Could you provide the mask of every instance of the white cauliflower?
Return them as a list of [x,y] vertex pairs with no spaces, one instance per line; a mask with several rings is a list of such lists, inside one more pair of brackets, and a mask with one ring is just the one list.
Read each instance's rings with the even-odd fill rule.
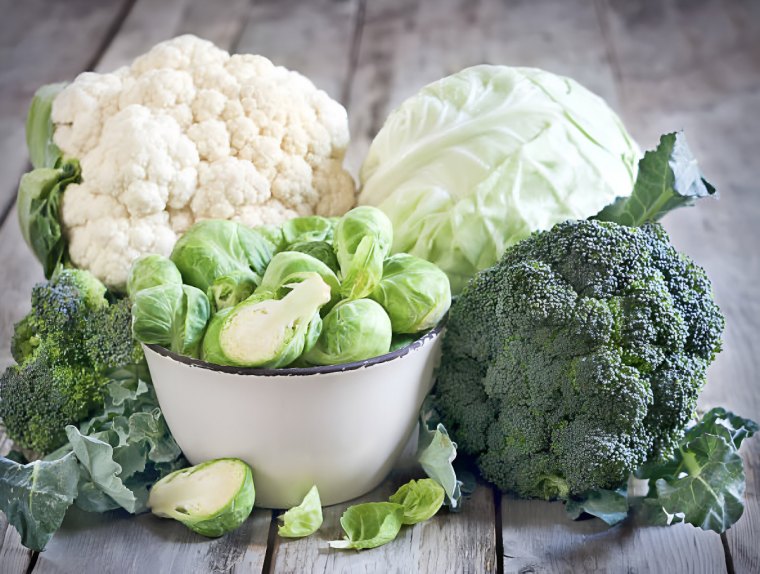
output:
[[88,269],[112,288],[123,289],[131,262],[142,254],[152,252],[169,255],[178,237],[197,220],[213,218],[233,219],[249,225],[278,224],[297,215],[339,215],[354,206],[355,183],[342,164],[349,137],[346,110],[300,74],[275,65],[261,55],[231,55],[208,42],[188,34],[157,45],[129,66],[108,74],[84,73],[60,92],[52,102],[53,139],[65,158],[79,158],[82,183],[68,185],[63,196],[60,215],[71,261],[75,266]]

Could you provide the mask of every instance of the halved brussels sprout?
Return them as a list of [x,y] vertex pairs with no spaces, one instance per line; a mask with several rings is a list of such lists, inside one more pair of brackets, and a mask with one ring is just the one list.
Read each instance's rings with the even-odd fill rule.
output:
[[394,333],[414,333],[431,328],[437,324],[449,309],[451,302],[451,294],[449,280],[446,274],[434,264],[420,258],[407,254],[395,254],[384,261],[382,278],[369,297],[381,304],[390,317]]
[[154,514],[161,517],[172,518],[182,523],[190,529],[204,536],[211,537],[218,537],[241,526],[251,513],[255,499],[255,491],[251,468],[242,460],[234,458],[224,458],[208,461],[192,467],[179,470],[171,473],[154,484],[149,493],[148,504]]
[[234,306],[246,299],[253,293],[257,285],[250,273],[236,271],[229,274],[217,277],[209,288],[207,294],[209,299],[217,311],[225,308]]
[[137,292],[141,290],[160,285],[171,284],[182,285],[182,278],[181,274],[174,263],[169,258],[156,254],[148,254],[140,257],[134,261],[130,269],[127,282],[127,292],[130,298],[134,298]]
[[308,241],[291,244],[287,249],[289,251],[301,252],[311,256],[321,261],[331,269],[336,275],[339,271],[339,266],[336,255],[331,244],[326,241]]
[[198,357],[202,340],[210,314],[210,306],[206,295],[194,286],[171,284],[159,285],[138,291],[133,298],[132,313],[132,329],[135,339],[146,344],[158,344],[180,354],[192,357]]
[[306,216],[291,219],[282,224],[282,231],[285,242],[288,246],[298,242],[317,241],[330,241],[333,235],[334,221],[328,218],[317,216]]
[[302,356],[304,361],[314,365],[329,365],[359,361],[387,353],[390,347],[392,334],[391,323],[386,313],[378,303],[368,299],[342,300],[323,318],[322,331],[316,344]]
[[341,294],[346,299],[358,299],[368,296],[379,282],[382,276],[382,265],[392,246],[393,234],[392,224],[386,215],[378,209],[370,206],[361,206],[350,211],[341,218],[335,226],[333,243],[341,271]]
[[253,367],[283,367],[293,362],[306,350],[310,349],[318,339],[321,327],[320,308],[330,301],[330,286],[316,273],[310,273],[297,283],[285,285],[291,289],[282,299],[276,299],[270,291],[252,295],[249,299],[228,310],[221,311],[212,320],[203,342],[203,359],[217,364]]
[[234,273],[249,276],[257,285],[273,255],[272,243],[260,233],[239,223],[225,220],[204,220],[192,225],[177,242],[171,255],[171,259],[180,271],[185,283],[198,288],[205,293],[217,278]]
[[340,299],[340,285],[337,277],[330,268],[321,261],[307,254],[293,251],[284,251],[274,255],[255,293],[273,293],[277,296],[285,295],[283,288],[289,285],[299,282],[316,272],[329,286],[331,291],[331,299],[329,307]]

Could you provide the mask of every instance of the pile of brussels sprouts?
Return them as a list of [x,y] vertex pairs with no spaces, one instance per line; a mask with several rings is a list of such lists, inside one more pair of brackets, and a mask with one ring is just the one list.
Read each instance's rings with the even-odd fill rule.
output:
[[133,334],[138,341],[162,346],[180,354],[220,365],[275,368],[290,366],[331,365],[365,360],[407,345],[442,319],[451,304],[449,278],[434,264],[408,254],[390,254],[393,237],[392,224],[384,213],[374,207],[357,207],[338,219],[313,216],[292,219],[279,227],[264,226],[252,228],[227,220],[206,220],[193,225],[178,241],[170,258],[150,254],[134,261],[126,287],[133,304]]

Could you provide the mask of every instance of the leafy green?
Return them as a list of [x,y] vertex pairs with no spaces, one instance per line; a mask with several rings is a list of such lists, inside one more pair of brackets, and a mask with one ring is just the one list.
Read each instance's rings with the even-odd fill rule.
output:
[[75,454],[70,453],[57,460],[51,461],[38,460],[24,465],[0,457],[0,508],[5,513],[9,523],[18,530],[23,545],[33,550],[39,551],[43,550],[55,531],[60,527],[66,512],[76,496],[79,470]]
[[628,197],[622,197],[603,209],[595,218],[604,221],[610,221],[629,226],[639,226],[651,221],[658,220],[668,212],[679,207],[693,205],[697,199],[710,196],[718,196],[715,188],[703,178],[696,161],[688,146],[682,131],[662,135],[658,147],[653,151],[648,151],[640,161],[638,175],[634,185],[633,193]]
[[437,421],[437,414],[432,406],[434,400],[429,397],[422,406],[420,417],[417,459],[427,475],[443,487],[446,496],[445,503],[452,511],[461,511],[461,481],[458,480],[452,464],[457,454],[457,445],[451,440],[446,429],[443,424]]
[[577,520],[581,515],[586,514],[597,517],[611,526],[623,521],[628,515],[629,507],[626,490],[623,488],[613,490],[602,489],[589,492],[585,496],[568,500],[565,507],[567,515],[573,520]]
[[26,141],[31,163],[34,168],[55,167],[62,155],[60,150],[53,140],[54,127],[51,117],[53,100],[66,87],[66,83],[58,83],[43,86],[37,90],[32,100],[28,113],[26,123]]
[[49,279],[60,265],[65,263],[67,258],[65,237],[64,239],[60,219],[61,197],[66,187],[71,183],[79,183],[81,172],[77,159],[64,160],[61,165],[56,167],[41,167],[22,175],[17,195],[17,208],[19,224],[23,238],[42,265],[45,277]]
[[290,509],[278,518],[284,522],[278,528],[278,535],[285,537],[295,538],[308,536],[317,531],[323,522],[323,518],[320,497],[315,484],[308,492],[301,503],[297,506]]
[[431,478],[418,480],[412,480],[402,486],[389,498],[390,502],[402,505],[404,509],[404,513],[402,521],[404,525],[411,525],[425,521],[435,515],[442,506],[445,496],[445,491],[439,483]]
[[330,541],[329,545],[334,548],[343,549],[368,549],[378,547],[394,540],[398,534],[403,523],[404,509],[402,505],[390,502],[372,502],[351,506],[345,511],[340,520],[341,525],[346,535],[345,540]]

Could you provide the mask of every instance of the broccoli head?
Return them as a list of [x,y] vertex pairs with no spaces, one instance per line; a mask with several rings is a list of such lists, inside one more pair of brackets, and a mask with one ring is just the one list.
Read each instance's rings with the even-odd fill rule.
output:
[[131,335],[131,318],[129,301],[124,299],[109,303],[104,285],[87,271],[68,269],[62,271],[49,282],[36,285],[32,292],[31,311],[16,325],[11,347],[16,364],[10,367],[0,376],[0,416],[10,437],[20,446],[41,453],[50,452],[66,441],[65,426],[83,421],[103,404],[103,395],[111,370],[141,361],[141,350]]
[[435,390],[442,418],[463,451],[476,456],[483,475],[499,487],[524,497],[563,498],[593,489],[616,487],[643,461],[669,455],[691,417],[709,365],[719,350],[724,320],[712,297],[711,285],[704,271],[672,247],[659,223],[633,228],[607,222],[569,221],[533,235],[509,249],[498,264],[477,274],[451,308]]

